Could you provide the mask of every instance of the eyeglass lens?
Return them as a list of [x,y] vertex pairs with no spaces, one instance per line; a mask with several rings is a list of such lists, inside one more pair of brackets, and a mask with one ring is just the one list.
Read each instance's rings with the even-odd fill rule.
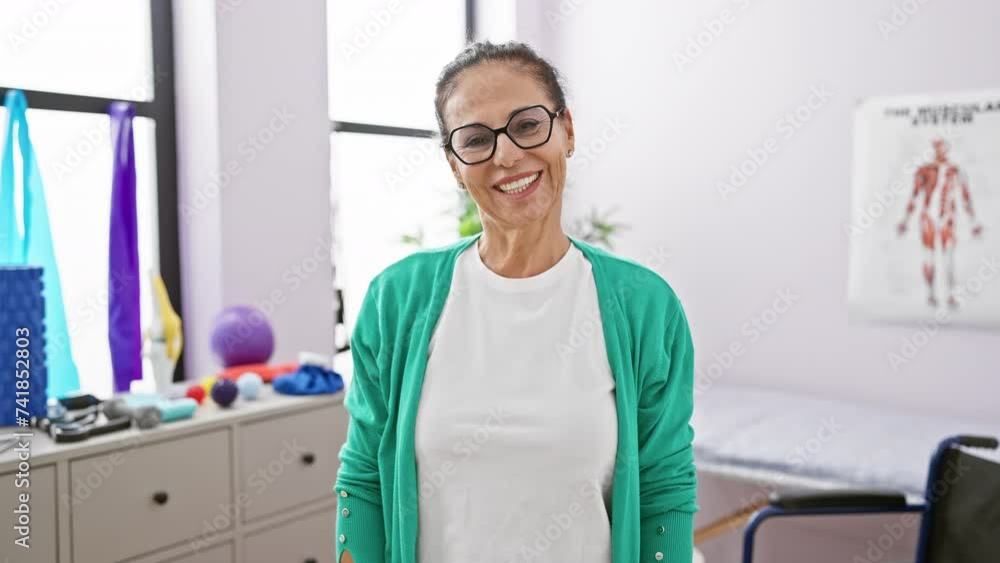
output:
[[[515,144],[523,149],[533,148],[544,143],[547,139],[550,132],[552,121],[546,110],[541,107],[533,107],[524,109],[512,116],[507,126],[507,134]],[[459,128],[453,132],[451,142],[453,149],[460,158],[467,163],[474,163],[483,161],[491,157],[497,137],[492,130],[482,125],[477,124]]]

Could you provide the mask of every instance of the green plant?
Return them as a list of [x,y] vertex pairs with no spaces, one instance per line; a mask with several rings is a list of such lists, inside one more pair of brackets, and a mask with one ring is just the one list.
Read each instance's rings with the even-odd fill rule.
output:
[[[604,246],[609,250],[613,250],[612,237],[616,236],[621,230],[629,228],[627,224],[610,222],[610,217],[614,210],[601,213],[594,207],[588,216],[573,220],[567,229],[567,234],[589,243]],[[457,215],[457,233],[459,237],[474,235],[482,231],[478,207],[466,190],[460,190],[460,203],[456,206],[457,212],[451,211]],[[401,235],[401,243],[414,245],[420,247],[424,247],[424,232],[422,228],[418,228],[416,233]]]

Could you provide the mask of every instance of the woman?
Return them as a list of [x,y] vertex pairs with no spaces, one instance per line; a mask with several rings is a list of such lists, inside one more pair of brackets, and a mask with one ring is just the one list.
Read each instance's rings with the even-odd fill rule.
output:
[[692,451],[693,348],[686,318],[676,295],[659,274],[563,233],[560,221],[567,160],[575,147],[573,123],[556,70],[524,44],[472,44],[444,69],[437,84],[436,111],[447,159],[460,188],[468,190],[479,209],[484,232],[443,247],[416,252],[384,269],[369,285],[352,337],[353,379],[344,401],[351,418],[338,476],[337,561],[410,563],[565,562],[584,563],[691,562],[696,482]]

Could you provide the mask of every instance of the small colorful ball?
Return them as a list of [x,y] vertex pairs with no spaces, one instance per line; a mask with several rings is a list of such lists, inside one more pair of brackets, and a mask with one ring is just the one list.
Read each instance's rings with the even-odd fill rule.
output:
[[206,395],[206,392],[203,386],[196,383],[189,386],[186,391],[185,396],[193,399],[200,405],[203,401]]
[[209,376],[202,379],[200,383],[207,396],[210,393],[215,382],[219,378],[216,376]]
[[237,385],[240,396],[247,400],[255,400],[259,397],[263,384],[263,380],[261,376],[254,372],[246,372],[237,379]]
[[234,402],[238,395],[238,389],[236,385],[231,379],[219,378],[212,387],[211,394],[212,399],[221,407],[227,408]]

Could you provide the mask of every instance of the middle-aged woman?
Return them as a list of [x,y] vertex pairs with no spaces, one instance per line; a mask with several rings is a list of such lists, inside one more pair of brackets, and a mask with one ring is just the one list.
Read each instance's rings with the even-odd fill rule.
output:
[[692,449],[693,349],[687,319],[677,296],[663,278],[644,266],[567,235],[560,224],[567,165],[575,144],[573,122],[556,69],[523,43],[471,44],[444,68],[437,85],[436,110],[446,156],[460,188],[467,190],[478,207],[484,231],[441,247],[418,251],[385,268],[369,285],[352,336],[353,378],[344,403],[351,417],[334,490],[338,496],[336,560],[363,563],[489,563],[536,562],[582,563],[691,562],[696,483]]

